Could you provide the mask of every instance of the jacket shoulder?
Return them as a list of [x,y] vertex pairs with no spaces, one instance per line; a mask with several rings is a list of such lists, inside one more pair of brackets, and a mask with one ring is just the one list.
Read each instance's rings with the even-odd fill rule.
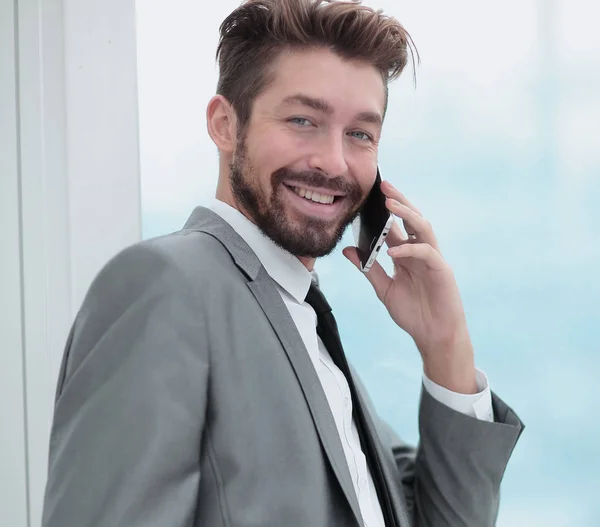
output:
[[90,285],[80,311],[110,311],[113,318],[140,299],[151,297],[158,301],[177,298],[179,302],[202,302],[202,298],[210,297],[214,290],[232,282],[232,276],[241,276],[229,253],[221,243],[211,235],[198,231],[179,231],[174,233],[136,243],[122,250],[105,264]]
[[234,263],[229,253],[222,243],[212,236],[206,233],[198,231],[178,231],[173,233],[139,242],[124,249],[107,262],[96,278],[108,277],[112,278],[123,275],[130,279],[141,280],[145,282],[154,282],[159,279],[163,280],[190,281],[196,284],[217,279],[219,275],[228,271],[233,271]]

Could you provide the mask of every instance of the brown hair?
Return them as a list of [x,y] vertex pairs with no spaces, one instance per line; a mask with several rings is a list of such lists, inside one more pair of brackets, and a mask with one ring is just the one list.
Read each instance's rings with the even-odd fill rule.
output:
[[386,91],[386,108],[388,96],[388,83],[398,77],[406,66],[410,50],[414,73],[415,52],[414,45],[409,34],[396,19],[362,5],[360,0],[247,0],[225,19],[220,27],[220,39],[217,52],[220,73],[217,93],[227,98],[236,112],[241,129],[249,123],[253,101],[272,80],[273,74],[269,67],[284,49],[299,49],[317,47],[328,48],[346,59],[357,59],[370,63],[381,72]]

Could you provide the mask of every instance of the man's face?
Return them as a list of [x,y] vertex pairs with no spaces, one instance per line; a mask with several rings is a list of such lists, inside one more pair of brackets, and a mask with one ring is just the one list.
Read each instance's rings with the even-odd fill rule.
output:
[[377,168],[377,146],[380,138],[385,96],[383,80],[376,68],[364,63],[345,60],[327,50],[284,52],[274,64],[275,80],[255,99],[249,124],[239,135],[230,170],[230,182],[236,202],[260,229],[278,245],[298,257],[317,258],[330,253],[340,240],[345,229],[356,215],[374,182]]

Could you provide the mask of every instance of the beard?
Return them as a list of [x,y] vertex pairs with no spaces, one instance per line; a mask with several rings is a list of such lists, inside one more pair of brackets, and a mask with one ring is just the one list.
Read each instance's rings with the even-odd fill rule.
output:
[[[244,135],[238,138],[234,158],[230,165],[230,182],[233,194],[237,202],[246,212],[261,231],[279,247],[298,257],[318,258],[330,254],[341,240],[345,230],[357,215],[364,200],[362,190],[358,184],[341,177],[329,178],[322,173],[313,171],[295,172],[287,168],[282,168],[271,174],[271,198],[267,198],[258,185],[258,175],[249,158]],[[288,191],[283,188],[286,181],[298,183],[344,193],[343,199],[345,203],[345,212],[342,217],[330,221],[304,215],[295,220],[291,216],[292,212],[286,212],[285,200],[282,194]],[[297,211],[292,211],[296,217],[301,214]]]

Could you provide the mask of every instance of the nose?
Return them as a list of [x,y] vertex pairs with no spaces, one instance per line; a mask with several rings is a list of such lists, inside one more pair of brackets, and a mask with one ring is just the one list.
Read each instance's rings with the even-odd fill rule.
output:
[[332,133],[326,137],[321,137],[316,148],[309,161],[310,169],[320,171],[332,177],[347,174],[348,166],[345,158],[344,143],[343,138],[333,137]]

